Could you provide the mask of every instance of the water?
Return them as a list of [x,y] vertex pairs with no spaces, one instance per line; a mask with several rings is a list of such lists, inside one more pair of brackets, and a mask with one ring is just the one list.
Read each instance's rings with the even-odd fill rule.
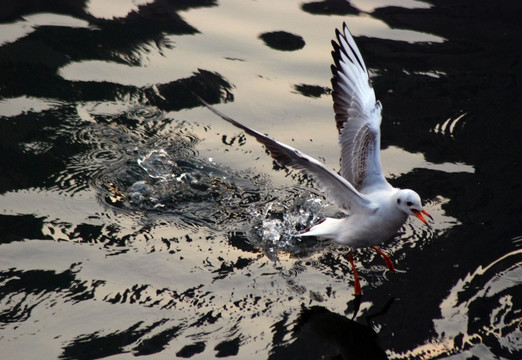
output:
[[[520,6],[514,2],[500,4],[485,2],[449,4],[438,1],[321,1],[200,1],[80,2],[49,5],[20,1],[0,13],[0,275],[0,346],[3,359],[189,358],[280,359],[354,358],[429,359],[521,359],[521,271],[522,267],[520,105]],[[384,248],[394,261],[398,272],[391,274],[374,251],[357,250],[356,261],[364,293],[358,304],[353,295],[353,276],[344,249],[328,242],[296,238],[295,234],[325,216],[340,216],[303,175],[275,165],[260,145],[198,105],[191,92],[199,94],[232,117],[324,161],[329,167],[338,169],[338,151],[330,97],[330,41],[344,20],[351,27],[371,73],[377,96],[383,104],[382,154],[385,173],[393,185],[417,190],[436,221],[430,229],[410,220]]]

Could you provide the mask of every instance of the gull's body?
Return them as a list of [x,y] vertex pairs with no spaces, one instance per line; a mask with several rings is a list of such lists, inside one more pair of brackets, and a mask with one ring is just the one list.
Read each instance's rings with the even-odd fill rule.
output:
[[342,219],[328,218],[322,222],[312,227],[300,236],[315,236],[333,240],[341,244],[354,248],[366,247],[379,245],[393,236],[405,222],[408,216],[402,212],[396,211],[389,206],[397,192],[382,192],[370,193],[368,196],[376,206],[375,211],[363,212],[354,212]]
[[[333,49],[332,82],[335,117],[341,148],[341,169],[339,174],[327,168],[317,160],[287,145],[283,144],[241,124],[220,112],[201,99],[202,103],[219,116],[253,136],[265,146],[275,160],[282,165],[292,167],[305,173],[312,178],[319,189],[324,192],[327,198],[349,216],[341,219],[328,218],[311,227],[298,236],[315,236],[333,240],[351,248],[372,247],[383,257],[389,269],[395,271],[390,258],[375,247],[393,237],[409,216],[414,215],[427,224],[422,214],[429,215],[422,207],[419,195],[412,190],[394,188],[386,180],[382,172],[380,160],[380,140],[381,104],[376,99],[364,61],[345,23],[342,32],[336,31],[337,42],[332,41]],[[353,262],[353,252],[350,252],[350,260],[355,276],[355,294],[361,294],[360,284]]]

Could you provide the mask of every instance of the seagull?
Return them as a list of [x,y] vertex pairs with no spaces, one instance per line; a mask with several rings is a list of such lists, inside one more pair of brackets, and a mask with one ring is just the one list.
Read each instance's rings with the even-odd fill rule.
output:
[[371,247],[383,258],[388,269],[395,273],[394,264],[389,257],[376,246],[393,237],[411,214],[428,225],[425,215],[431,219],[431,215],[423,209],[420,196],[414,190],[393,188],[386,180],[382,171],[380,157],[380,142],[381,104],[376,98],[367,69],[360,52],[345,22],[342,33],[336,28],[336,41],[332,41],[333,48],[332,55],[334,63],[331,67],[333,105],[338,133],[338,141],[341,148],[340,173],[328,169],[324,164],[300,151],[267,136],[234,120],[216,109],[196,95],[199,101],[215,114],[257,139],[268,151],[274,160],[282,166],[287,166],[300,171],[311,177],[317,188],[323,192],[327,199],[340,208],[347,216],[343,218],[325,218],[298,235],[299,237],[312,236],[334,241],[350,248],[348,258],[354,274],[354,291],[356,296],[362,295],[362,291],[358,274],[353,261],[353,249]]

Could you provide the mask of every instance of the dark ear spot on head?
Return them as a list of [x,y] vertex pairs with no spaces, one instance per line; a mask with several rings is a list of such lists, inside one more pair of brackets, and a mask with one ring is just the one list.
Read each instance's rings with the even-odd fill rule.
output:
[[401,200],[399,199],[397,199],[397,204],[401,205],[399,204],[401,204]]

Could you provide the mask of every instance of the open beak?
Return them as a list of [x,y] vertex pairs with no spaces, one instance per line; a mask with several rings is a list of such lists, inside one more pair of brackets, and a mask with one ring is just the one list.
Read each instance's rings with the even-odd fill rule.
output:
[[429,225],[423,214],[427,216],[432,220],[433,220],[432,216],[425,210],[424,209],[422,210],[421,211],[412,209],[413,214],[424,223],[427,225]]

